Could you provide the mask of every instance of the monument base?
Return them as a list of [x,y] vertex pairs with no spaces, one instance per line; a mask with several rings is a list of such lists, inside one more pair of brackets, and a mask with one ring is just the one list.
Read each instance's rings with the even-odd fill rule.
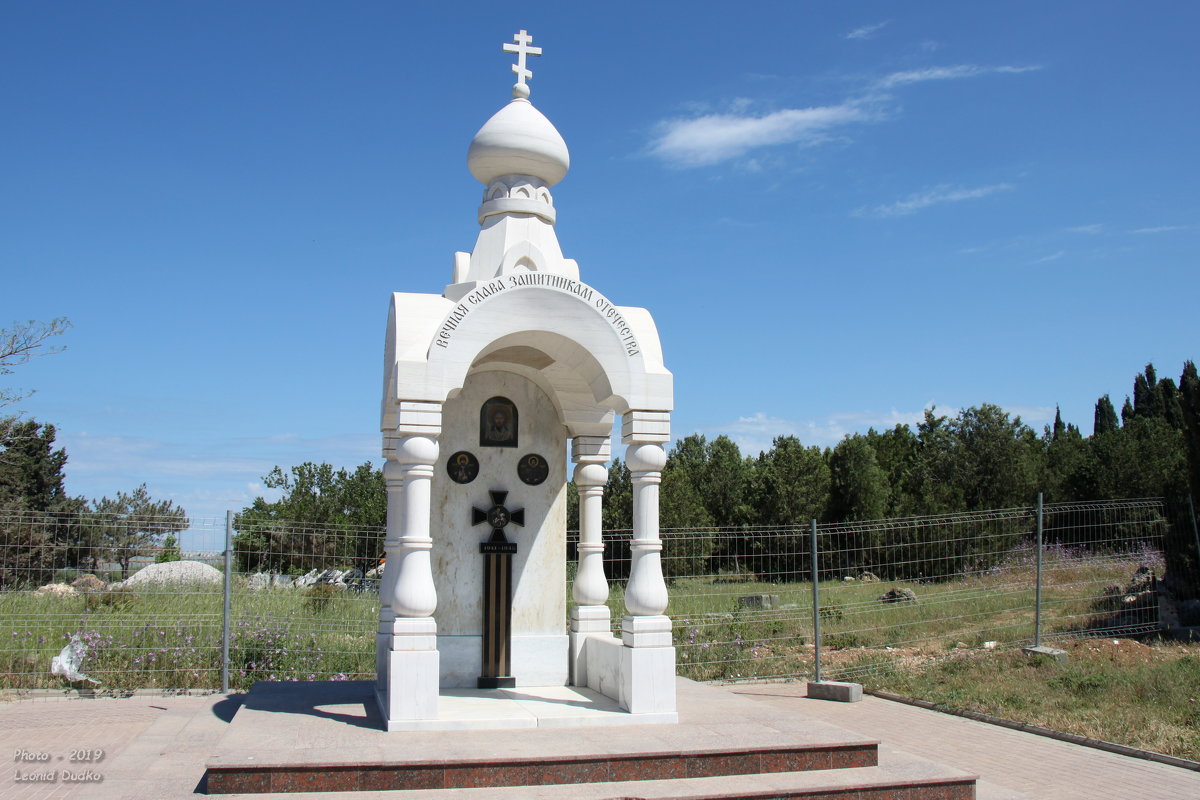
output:
[[[258,683],[252,688],[205,767],[208,794],[330,792],[447,789],[467,793],[503,787],[535,786],[520,796],[575,797],[718,797],[759,796],[858,800],[866,796],[968,800],[974,797],[974,776],[894,753],[879,767],[877,741],[803,716],[803,699],[797,699],[795,708],[785,709],[722,689],[677,679],[681,721],[664,740],[662,730],[584,690],[556,686],[545,697],[540,690],[519,690],[500,700],[495,692],[460,691],[441,698],[443,721],[466,723],[403,738],[402,747],[382,729],[382,721],[370,699],[371,682]],[[502,747],[483,719],[508,713],[525,715],[525,729],[506,732]],[[608,734],[587,728],[592,725],[620,724],[613,719],[636,723]],[[606,784],[589,791],[587,783]]]

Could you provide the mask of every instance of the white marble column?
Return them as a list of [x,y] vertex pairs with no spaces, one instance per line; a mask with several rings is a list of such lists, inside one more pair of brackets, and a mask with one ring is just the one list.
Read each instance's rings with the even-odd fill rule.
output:
[[633,491],[633,532],[630,544],[631,566],[625,597],[626,614],[622,617],[622,679],[620,703],[632,713],[675,712],[675,659],[670,620],[664,613],[669,602],[661,564],[662,546],[659,529],[659,487],[666,456],[662,445],[669,439],[669,418],[666,412],[632,411],[624,414],[622,439],[627,445],[626,464],[630,471]]
[[586,686],[588,681],[585,648],[587,637],[595,634],[611,636],[611,614],[606,604],[609,594],[609,585],[604,571],[602,531],[602,501],[609,470],[604,465],[611,455],[610,437],[579,436],[572,438],[572,459],[576,464],[573,477],[578,489],[579,503],[579,537],[577,546],[578,560],[572,595],[577,604],[571,611],[570,628],[570,678],[572,685]]
[[661,566],[662,547],[659,530],[659,487],[661,480],[661,471],[665,465],[667,455],[660,444],[647,442],[635,442],[627,447],[626,462],[631,474],[633,498],[633,532],[630,544],[631,556],[631,567],[625,595],[625,606],[630,616],[661,616],[667,607],[668,597]]
[[399,435],[386,440],[384,475],[388,493],[387,532],[385,542],[386,564],[381,584],[380,641],[378,656],[380,676],[377,682],[382,710],[389,729],[402,728],[404,720],[436,719],[439,682],[439,657],[436,641],[436,623],[433,617],[437,601],[431,566],[430,503],[432,478],[439,451],[436,437],[429,435]]
[[391,604],[398,569],[392,568],[391,559],[394,552],[398,551],[403,499],[402,469],[395,459],[396,437],[385,437],[383,451],[385,462],[383,470],[387,499],[384,550],[384,565],[379,590],[380,609],[377,636],[376,669],[376,691],[382,694],[386,693],[388,669],[387,660],[395,617]]

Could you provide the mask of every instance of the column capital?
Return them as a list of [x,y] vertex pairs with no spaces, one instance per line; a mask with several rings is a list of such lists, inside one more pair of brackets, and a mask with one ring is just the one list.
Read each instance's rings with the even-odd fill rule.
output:
[[636,442],[649,442],[666,443],[670,441],[670,411],[630,410],[623,415],[622,424],[622,442],[626,444],[632,444]]
[[387,437],[424,436],[435,438],[440,437],[442,425],[442,404],[438,402],[405,400],[396,402],[395,427],[392,431],[385,431],[385,450]]
[[605,463],[611,459],[611,436],[586,436],[582,435],[571,438],[571,460],[576,463]]

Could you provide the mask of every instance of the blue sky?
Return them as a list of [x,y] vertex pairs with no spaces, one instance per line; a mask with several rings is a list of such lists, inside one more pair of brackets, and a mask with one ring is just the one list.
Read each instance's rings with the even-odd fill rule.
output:
[[480,188],[465,168],[470,136],[509,99],[511,57],[500,46],[525,27],[545,54],[533,60],[532,102],[556,124],[571,150],[572,170],[555,191],[560,242],[587,282],[618,303],[652,310],[676,384],[675,436],[728,434],[754,454],[780,433],[831,446],[847,432],[917,420],[930,403],[946,411],[993,401],[1041,429],[1057,405],[1089,434],[1096,397],[1111,392],[1117,405],[1146,361],[1176,378],[1185,359],[1199,356],[1195,319],[1200,212],[1197,151],[1200,6],[1192,3],[620,3],[432,4],[279,2],[8,3],[0,42],[3,178],[0,182],[0,321],[70,317],[64,352],[36,360],[4,379],[6,388],[37,389],[19,408],[60,430],[71,493],[95,497],[142,484],[203,517],[247,505],[268,469],[313,460],[351,466],[378,457],[378,411],[386,306],[390,291],[440,292],[451,276],[452,252],[473,247]]

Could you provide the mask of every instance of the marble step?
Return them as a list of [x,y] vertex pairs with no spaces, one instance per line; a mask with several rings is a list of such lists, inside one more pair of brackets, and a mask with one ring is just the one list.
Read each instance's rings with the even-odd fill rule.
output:
[[821,770],[838,770],[876,765],[878,747],[872,742],[839,743],[742,747],[691,747],[684,750],[615,754],[602,752],[564,756],[531,755],[502,758],[446,758],[426,760],[286,763],[209,763],[207,774],[209,794],[333,791],[365,791],[527,786],[663,780]]
[[[669,779],[640,780],[548,785],[383,791],[370,796],[403,800],[593,800],[784,800],[790,798],[809,800],[984,800],[984,794],[977,799],[974,776],[938,767],[927,762],[819,771],[780,772]],[[357,796],[352,791],[310,795],[316,800],[340,800]],[[258,795],[264,799],[294,797],[296,789]]]

